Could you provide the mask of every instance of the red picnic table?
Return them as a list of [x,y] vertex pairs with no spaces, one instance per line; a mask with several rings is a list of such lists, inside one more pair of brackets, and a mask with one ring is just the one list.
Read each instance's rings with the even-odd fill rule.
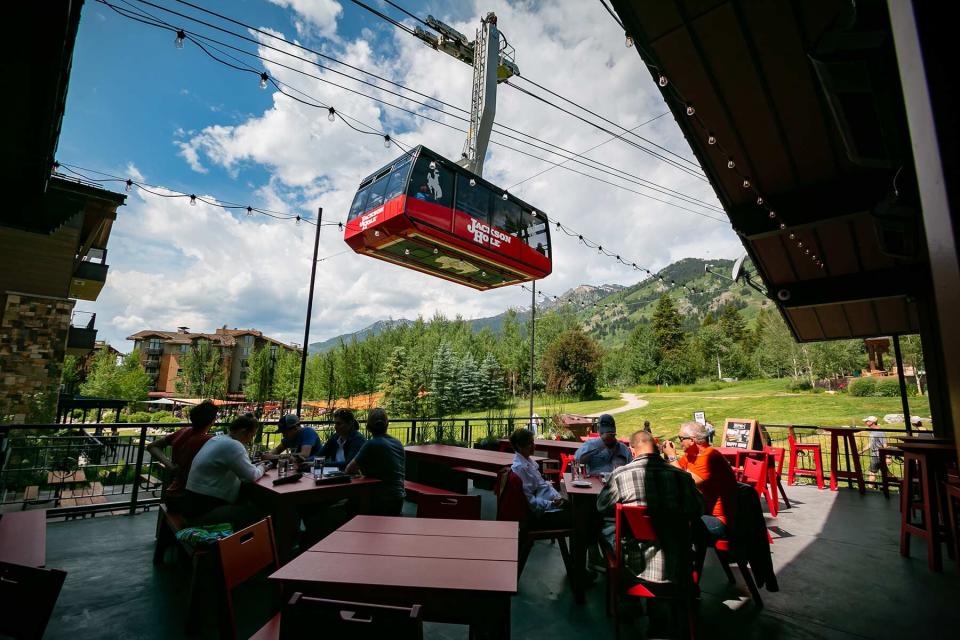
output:
[[[463,494],[467,492],[467,479],[471,477],[493,479],[500,470],[512,466],[514,454],[510,453],[439,444],[411,445],[405,448],[406,460],[406,479]],[[540,464],[548,458],[533,456],[530,458]]]
[[296,591],[320,597],[399,606],[421,605],[424,620],[471,625],[471,637],[510,638],[510,597],[517,592],[518,523],[513,522],[406,518],[402,517],[358,516],[271,575],[269,579],[281,582],[286,598]]
[[45,566],[46,510],[31,510],[29,511],[9,512],[0,514],[0,562],[15,564],[32,567],[41,567]]

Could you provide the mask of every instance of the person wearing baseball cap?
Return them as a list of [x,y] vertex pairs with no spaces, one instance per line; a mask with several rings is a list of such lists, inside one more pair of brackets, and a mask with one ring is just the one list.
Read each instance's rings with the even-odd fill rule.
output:
[[629,448],[618,440],[616,436],[616,427],[614,418],[608,414],[602,414],[597,421],[599,437],[588,440],[576,451],[575,458],[577,462],[586,464],[588,474],[599,474],[605,472],[612,472],[614,468],[625,465],[633,459]]
[[867,445],[859,452],[861,456],[869,452],[870,460],[868,481],[875,482],[877,473],[880,469],[881,464],[880,455],[880,450],[885,447],[887,443],[885,434],[878,430],[878,417],[871,415],[863,419],[864,424],[866,425],[869,431]]
[[282,415],[278,422],[278,426],[275,432],[282,434],[282,441],[268,453],[264,454],[264,459],[276,459],[282,453],[287,450],[307,461],[313,460],[322,446],[320,438],[316,431],[311,427],[301,425],[299,418],[296,414],[291,414]]

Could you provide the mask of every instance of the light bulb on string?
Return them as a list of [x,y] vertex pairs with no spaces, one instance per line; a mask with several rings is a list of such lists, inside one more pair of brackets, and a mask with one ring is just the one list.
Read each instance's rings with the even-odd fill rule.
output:
[[716,137],[712,134],[711,133],[708,137],[707,141],[709,145],[715,145],[717,141]]
[[186,36],[185,32],[181,29],[177,31],[175,39],[175,45],[176,49],[183,49]]
[[809,255],[810,253],[810,249],[808,248],[806,249],[805,250],[805,254]]
[[391,137],[388,135],[384,135],[384,147],[389,149],[391,145]]
[[51,174],[55,174],[58,170],[60,166],[60,164],[58,161],[54,161],[51,168]]
[[631,37],[629,33],[625,33],[625,47],[628,48],[632,48],[634,44],[633,38]]
[[408,256],[410,255],[410,251],[409,249],[405,249],[404,251],[404,255]]
[[246,207],[246,212],[248,216],[252,216],[253,212],[251,205]]
[[471,187],[475,187],[476,185],[476,181],[473,177],[469,180],[469,184]]
[[757,200],[757,204],[758,206],[762,206],[764,202],[764,200],[762,197],[758,196]]
[[301,220],[302,219],[300,215],[296,215],[298,216],[295,216],[295,224],[298,225],[300,224]]
[[751,183],[749,179],[744,179],[742,184],[743,188],[748,189],[751,187]]
[[728,159],[727,165],[728,169],[734,169],[736,165],[734,161],[731,157],[730,159]]
[[770,211],[767,216],[771,219],[775,219],[776,218],[776,214],[774,211]]
[[375,237],[379,237],[380,235],[380,231],[375,229],[374,234]]
[[196,195],[192,194],[188,197],[190,198],[189,203],[191,206],[195,206],[197,201]]
[[668,80],[666,76],[662,75],[660,75],[658,79],[658,85],[661,87],[666,87],[668,83]]
[[791,232],[788,236],[790,240],[794,240],[795,238],[795,234]]
[[260,89],[264,90],[268,88],[267,87],[269,82],[269,75],[265,72],[261,72],[260,76],[259,85]]
[[799,248],[803,248],[803,246],[804,246],[802,241],[798,241],[797,246]]
[[336,120],[336,112],[335,108],[331,106],[328,110],[328,121],[333,122]]
[[692,104],[688,104],[686,108],[686,115],[688,116],[692,116],[697,112]]
[[435,161],[431,161],[429,164],[429,169],[431,170],[435,170],[437,167],[437,165]]
[[786,228],[786,224],[781,222],[779,226],[780,230],[785,230]]
[[481,273],[481,277],[487,277],[487,275],[485,271],[482,271]]
[[125,191],[129,193],[132,189],[133,185],[133,180],[128,178],[125,182]]
[[433,249],[433,254],[438,254],[438,250],[435,246]]
[[509,193],[505,192],[501,195],[502,200],[507,201],[509,198],[508,194]]

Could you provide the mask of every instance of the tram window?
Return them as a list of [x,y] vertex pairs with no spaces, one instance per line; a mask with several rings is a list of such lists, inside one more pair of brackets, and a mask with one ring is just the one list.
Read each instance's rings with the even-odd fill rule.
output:
[[457,174],[457,188],[456,209],[457,209],[486,223],[488,218],[492,193],[488,188],[480,184],[469,185],[471,178],[464,175]]
[[494,197],[493,213],[491,224],[502,229],[508,233],[519,237],[521,232],[525,227],[521,221],[521,210],[519,205],[512,201],[508,200],[504,201],[501,197]]
[[526,225],[524,236],[526,243],[532,248],[544,255],[549,257],[549,246],[547,225],[546,221],[535,215],[530,212],[524,211],[524,221]]
[[431,157],[420,156],[416,162],[413,169],[407,195],[417,199],[442,205],[448,207],[452,206],[453,178],[453,172],[443,167],[436,160],[435,168],[430,170]]
[[366,206],[367,198],[370,188],[370,183],[360,189],[355,196],[349,212],[348,221],[355,219],[361,214],[366,211]]
[[388,201],[402,194],[405,186],[406,179],[409,173],[410,166],[410,162],[406,161],[398,166],[391,172],[389,181],[386,188],[385,195],[385,201]]
[[370,188],[370,194],[368,202],[365,208],[368,211],[381,206],[384,201],[384,197],[388,181],[389,181],[390,175],[385,175],[374,182]]

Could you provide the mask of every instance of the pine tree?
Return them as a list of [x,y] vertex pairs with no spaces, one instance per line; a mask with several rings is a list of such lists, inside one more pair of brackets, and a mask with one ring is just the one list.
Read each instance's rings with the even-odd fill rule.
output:
[[502,404],[504,392],[504,375],[499,363],[493,353],[488,352],[480,366],[481,391],[480,396],[480,406],[485,409],[493,409],[498,408]]
[[272,383],[274,364],[270,355],[270,350],[264,346],[254,350],[248,359],[248,367],[243,389],[246,399],[251,402],[259,404],[271,400]]
[[742,342],[747,335],[746,324],[738,309],[731,304],[726,304],[723,308],[719,319],[720,326],[727,338],[736,343]]
[[274,367],[272,395],[275,399],[284,401],[289,404],[293,403],[297,398],[301,358],[301,353],[284,349],[279,349]]
[[461,359],[458,368],[459,405],[462,410],[469,410],[481,408],[483,382],[479,368],[471,353],[467,352]]
[[652,331],[655,345],[662,358],[671,352],[680,348],[685,343],[685,334],[682,328],[682,320],[675,305],[669,295],[663,294],[659,299],[652,317]]
[[403,347],[396,347],[388,359],[383,372],[383,381],[380,387],[384,394],[385,407],[390,415],[397,417],[411,417],[415,415],[414,407],[417,389],[411,394],[410,382],[412,378],[409,371],[410,367],[406,351]]
[[457,404],[455,395],[456,391],[455,377],[456,373],[456,363],[452,351],[446,342],[441,342],[435,352],[430,383],[430,403],[436,416],[441,418],[451,413]]

